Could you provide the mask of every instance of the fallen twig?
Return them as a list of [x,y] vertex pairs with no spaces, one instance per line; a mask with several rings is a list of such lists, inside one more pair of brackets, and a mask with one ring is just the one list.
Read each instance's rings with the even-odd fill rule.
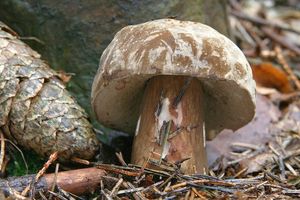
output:
[[283,24],[274,23],[257,16],[250,16],[240,11],[235,10],[231,10],[230,13],[231,14],[236,17],[243,20],[246,20],[259,25],[262,26],[267,26],[271,28],[275,28],[280,29],[286,31],[293,32],[299,34],[300,34],[300,31],[294,29],[290,27]]
[[4,133],[3,135],[2,131],[0,131],[1,142],[0,146],[1,144],[0,157],[0,169],[1,173],[3,170],[4,164],[3,166],[5,154],[5,144]]
[[[94,190],[99,187],[99,183],[102,178],[106,173],[105,171],[100,169],[94,168],[87,168],[83,169],[73,170],[62,172],[57,173],[57,175],[54,173],[50,174],[46,174],[41,177],[34,186],[36,192],[43,190],[46,191],[51,190],[52,185],[55,180],[55,175],[57,177],[56,185],[66,191],[71,193],[80,195]],[[0,187],[3,192],[7,196],[11,194],[12,189],[20,192],[24,190],[36,177],[36,175],[26,175],[28,176],[16,177],[12,177],[7,180],[0,179]]]
[[22,191],[21,195],[23,196],[27,196],[28,191],[29,192],[31,185],[36,183],[40,178],[40,177],[44,175],[45,172],[48,168],[58,157],[58,153],[56,152],[55,152],[51,154],[48,160],[44,165],[42,169],[39,171],[35,177],[34,182],[32,182]]
[[275,33],[273,29],[268,28],[264,27],[261,28],[261,29],[264,33],[265,34],[270,38],[282,46],[290,50],[295,53],[299,56],[300,54],[300,48],[299,48],[294,44],[285,39],[284,37],[279,35]]
[[[296,76],[291,68],[288,64],[286,60],[283,55],[282,50],[280,46],[276,45],[274,51],[275,49],[276,55],[276,56],[279,62],[290,77],[291,79],[294,83],[298,91],[299,89],[300,91],[300,82],[298,78]],[[300,54],[300,50],[299,48],[299,52]]]

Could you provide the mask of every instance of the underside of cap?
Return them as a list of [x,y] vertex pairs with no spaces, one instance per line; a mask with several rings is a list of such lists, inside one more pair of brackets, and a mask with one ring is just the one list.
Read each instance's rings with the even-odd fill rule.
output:
[[255,105],[255,83],[252,78],[251,68],[241,50],[227,38],[208,26],[199,23],[166,19],[163,19],[126,27],[117,33],[113,40],[103,53],[98,72],[94,80],[92,91],[92,105],[98,119],[103,125],[130,133],[134,132],[139,115],[139,110],[145,84],[151,77],[159,75],[167,75],[190,76],[198,78],[203,86],[205,94],[205,122],[207,131],[219,131],[226,128],[236,130],[250,121],[254,115]]

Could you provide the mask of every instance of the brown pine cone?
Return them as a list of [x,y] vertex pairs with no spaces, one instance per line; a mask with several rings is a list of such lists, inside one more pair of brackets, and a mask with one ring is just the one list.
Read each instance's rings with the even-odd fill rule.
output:
[[60,152],[59,159],[66,160],[73,156],[89,159],[94,156],[100,145],[92,129],[91,125],[87,119],[87,115],[71,96],[63,84],[59,79],[56,72],[49,67],[47,63],[40,59],[41,55],[34,51],[27,45],[18,39],[16,33],[0,21],[0,126],[5,135],[10,139],[26,148],[31,149],[43,156],[47,156],[56,151]]

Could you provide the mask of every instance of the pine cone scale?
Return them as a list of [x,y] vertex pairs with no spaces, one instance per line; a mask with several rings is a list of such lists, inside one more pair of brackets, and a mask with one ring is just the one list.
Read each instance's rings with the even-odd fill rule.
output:
[[56,72],[49,67],[48,64],[41,60],[39,54],[17,38],[13,31],[0,22],[0,126],[6,136],[21,145],[27,148],[32,149],[41,155],[47,156],[55,151],[59,151],[61,160],[66,160],[73,156],[88,159],[95,155],[100,146],[91,125],[87,119],[87,114],[77,103],[66,90],[64,85],[59,79]]

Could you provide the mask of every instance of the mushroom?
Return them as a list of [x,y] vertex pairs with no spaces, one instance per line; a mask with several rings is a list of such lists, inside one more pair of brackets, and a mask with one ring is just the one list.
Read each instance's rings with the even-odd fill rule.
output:
[[253,118],[255,110],[255,83],[252,78],[252,74],[250,66],[240,49],[226,37],[210,27],[199,23],[169,19],[161,19],[140,24],[128,26],[119,31],[101,56],[99,69],[93,83],[92,92],[92,105],[98,119],[103,125],[130,133],[135,133],[131,158],[133,163],[149,167],[155,167],[163,162],[172,163],[181,163],[181,171],[188,174],[195,173],[206,173],[207,165],[205,147],[205,132],[218,132],[225,128],[235,130],[245,125]]

